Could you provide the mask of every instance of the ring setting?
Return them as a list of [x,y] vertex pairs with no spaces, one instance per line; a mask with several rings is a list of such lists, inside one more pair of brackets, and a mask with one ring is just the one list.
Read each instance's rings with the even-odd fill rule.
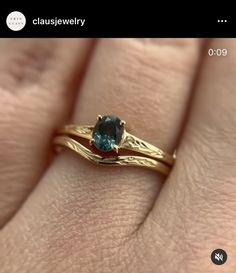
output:
[[[100,165],[111,166],[128,166],[145,167],[160,172],[161,174],[168,175],[175,160],[175,155],[171,155],[163,151],[159,148],[129,133],[125,128],[126,122],[118,117],[113,115],[103,115],[105,116],[98,115],[96,125],[80,125],[72,124],[66,125],[59,130],[57,135],[54,139],[54,145],[57,147],[66,147],[92,162]],[[88,140],[88,147],[85,146],[80,139]]]
[[93,130],[92,137],[91,141],[90,139],[90,144],[94,145],[97,149],[103,152],[105,152],[116,151],[118,154],[119,145],[121,142],[123,138],[125,121],[120,120],[118,117],[114,116],[101,116],[100,114],[97,118],[97,122]]

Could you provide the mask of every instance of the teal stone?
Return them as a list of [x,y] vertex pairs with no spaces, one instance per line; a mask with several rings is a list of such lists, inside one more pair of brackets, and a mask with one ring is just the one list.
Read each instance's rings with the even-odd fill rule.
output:
[[125,126],[121,125],[121,121],[118,117],[114,116],[103,116],[101,120],[98,120],[93,130],[92,137],[94,140],[94,146],[99,150],[105,152],[109,152],[113,150],[115,145],[119,145],[122,139],[122,138],[124,131],[124,127]]

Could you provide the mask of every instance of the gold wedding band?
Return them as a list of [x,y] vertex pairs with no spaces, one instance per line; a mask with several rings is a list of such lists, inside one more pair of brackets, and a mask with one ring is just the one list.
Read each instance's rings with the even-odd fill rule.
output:
[[[54,138],[54,144],[57,146],[63,146],[68,148],[90,161],[101,165],[116,166],[136,166],[149,168],[158,171],[164,175],[168,175],[175,160],[175,156],[170,155],[151,144],[129,133],[125,129],[125,121],[121,120],[115,116],[104,116],[98,115],[96,126],[86,125],[66,125],[58,131],[58,135]],[[89,140],[88,143],[94,149],[90,149],[80,143],[78,138]],[[125,155],[121,155],[122,151],[126,153]],[[131,154],[127,154],[127,151],[131,151]]]

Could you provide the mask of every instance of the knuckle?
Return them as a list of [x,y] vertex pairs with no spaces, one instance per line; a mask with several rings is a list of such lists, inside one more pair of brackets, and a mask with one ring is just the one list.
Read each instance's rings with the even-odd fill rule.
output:
[[3,45],[6,49],[3,56],[0,67],[1,71],[0,82],[2,89],[11,92],[9,93],[14,93],[22,87],[23,87],[30,83],[36,83],[39,81],[41,73],[45,70],[46,66],[53,54],[54,44],[53,40],[35,40],[31,39],[23,40],[20,39],[19,41],[11,40],[6,40]]

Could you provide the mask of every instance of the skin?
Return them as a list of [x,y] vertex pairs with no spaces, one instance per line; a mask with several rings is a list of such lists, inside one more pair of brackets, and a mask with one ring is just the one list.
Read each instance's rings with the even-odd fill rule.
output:
[[[209,41],[194,39],[103,39],[95,42],[87,39],[55,40],[0,40],[0,105],[0,226],[0,256],[1,272],[67,273],[111,273],[144,273],[193,273],[204,272],[208,273],[235,272],[236,239],[236,183],[236,118],[236,91],[236,39],[217,39]],[[177,161],[167,179],[154,172],[140,168],[110,168],[93,165],[67,149],[58,155],[52,153],[51,142],[55,130],[64,123],[95,124],[97,114],[115,114],[125,120],[129,131],[170,153],[177,149]],[[228,255],[228,261],[222,266],[215,266],[210,259],[211,252],[217,248],[225,249]],[[206,51],[210,48],[228,48],[228,57],[209,57]]]

